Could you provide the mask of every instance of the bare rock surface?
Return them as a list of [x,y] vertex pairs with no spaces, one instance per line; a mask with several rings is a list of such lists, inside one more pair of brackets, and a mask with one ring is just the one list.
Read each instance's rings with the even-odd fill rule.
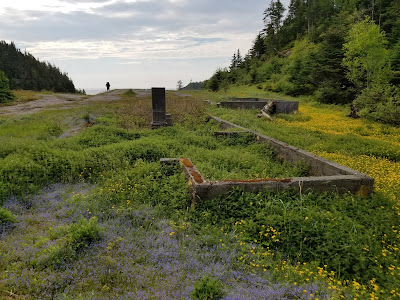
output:
[[[18,104],[7,106],[0,107],[0,115],[10,115],[31,114],[35,113],[44,109],[61,109],[74,107],[78,105],[83,105],[88,104],[91,102],[104,102],[117,101],[121,99],[121,95],[128,90],[124,89],[112,90],[112,91],[94,95],[90,96],[79,94],[65,94],[43,95],[39,95],[42,97],[40,99]],[[150,90],[135,90],[138,97],[141,97],[150,95]]]

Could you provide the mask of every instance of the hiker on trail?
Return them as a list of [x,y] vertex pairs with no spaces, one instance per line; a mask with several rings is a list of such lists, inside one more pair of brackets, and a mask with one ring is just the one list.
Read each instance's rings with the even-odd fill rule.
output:
[[107,91],[109,91],[110,87],[110,83],[108,81],[106,84]]

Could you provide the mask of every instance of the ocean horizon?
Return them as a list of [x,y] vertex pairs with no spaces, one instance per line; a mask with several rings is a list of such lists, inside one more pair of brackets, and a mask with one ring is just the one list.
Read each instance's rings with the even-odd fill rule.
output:
[[[84,89],[87,95],[95,95],[101,93],[103,93],[107,91],[105,87],[103,88],[90,88]],[[175,88],[167,88],[166,86],[166,90],[175,90]],[[146,88],[132,88],[133,90],[138,89],[144,89]],[[122,89],[120,88],[114,88],[117,89]],[[130,89],[128,88],[123,88],[126,89]],[[152,88],[148,88],[146,89],[151,89]]]
[[84,89],[87,95],[93,95],[101,93],[106,92],[106,88],[87,88],[89,89]]

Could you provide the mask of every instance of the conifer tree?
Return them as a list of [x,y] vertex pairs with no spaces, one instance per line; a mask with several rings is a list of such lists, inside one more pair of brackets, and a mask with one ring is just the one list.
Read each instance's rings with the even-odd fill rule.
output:
[[274,30],[274,32],[276,35],[279,31],[281,27],[283,19],[283,15],[285,11],[285,9],[282,3],[278,0],[276,1],[272,0],[269,7],[264,11],[264,22],[267,27],[270,23],[271,24]]
[[231,72],[232,71],[237,67],[237,60],[236,53],[234,53],[232,58],[230,68],[229,66]]
[[237,50],[236,61],[236,67],[238,67],[238,69],[241,65],[243,61],[241,54],[239,49]]
[[252,58],[261,58],[261,57],[264,53],[265,55],[266,49],[264,42],[264,39],[261,33],[259,33],[253,43],[253,45],[251,49],[250,50],[250,54]]
[[7,102],[15,99],[15,96],[12,92],[9,87],[9,81],[7,77],[5,76],[4,72],[0,70],[0,103]]

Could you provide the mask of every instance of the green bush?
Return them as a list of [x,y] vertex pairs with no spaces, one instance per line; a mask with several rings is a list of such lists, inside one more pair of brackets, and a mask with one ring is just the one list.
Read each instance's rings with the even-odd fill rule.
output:
[[215,279],[209,275],[207,275],[200,279],[194,286],[194,290],[191,294],[191,298],[193,299],[206,300],[215,300],[220,299],[224,296],[222,284],[219,280]]
[[400,125],[400,88],[395,86],[389,85],[376,85],[369,88],[364,89],[355,101],[357,107],[361,108],[360,114],[365,117],[374,120],[394,125]]
[[318,102],[328,104],[345,104],[351,102],[355,95],[354,96],[355,90],[349,87],[344,87],[340,82],[333,80],[326,79],[319,84],[317,89],[314,94],[315,97]]
[[93,242],[100,239],[101,228],[99,227],[97,217],[94,217],[88,220],[82,217],[78,222],[51,230],[48,237],[43,237],[37,244],[38,248],[43,244],[47,245],[38,253],[36,260],[35,258],[32,262],[32,266],[40,268],[51,267],[56,268],[63,267],[68,263],[76,258],[76,256],[82,248],[89,246]]
[[16,220],[15,216],[12,213],[6,209],[2,207],[0,207],[0,225],[8,223],[14,223]]
[[68,229],[68,233],[71,237],[72,242],[75,246],[75,248],[79,248],[81,246],[85,244],[89,244],[96,240],[100,239],[100,228],[98,225],[98,221],[96,217],[94,217],[88,220],[82,217],[77,223],[70,225]]
[[128,90],[122,94],[125,96],[136,96],[136,92],[131,89]]

